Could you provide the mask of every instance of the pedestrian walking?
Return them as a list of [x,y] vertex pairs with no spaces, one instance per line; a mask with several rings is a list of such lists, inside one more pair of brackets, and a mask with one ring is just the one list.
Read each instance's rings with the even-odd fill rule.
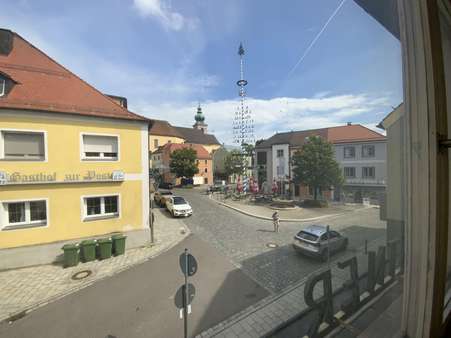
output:
[[278,233],[279,231],[279,227],[280,219],[279,215],[277,211],[275,211],[272,216],[274,228],[274,232]]

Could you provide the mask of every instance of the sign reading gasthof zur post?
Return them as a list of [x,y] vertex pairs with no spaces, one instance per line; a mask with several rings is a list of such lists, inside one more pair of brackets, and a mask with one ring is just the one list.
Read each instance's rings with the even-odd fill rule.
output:
[[93,170],[90,170],[82,174],[80,173],[58,173],[54,172],[50,173],[41,173],[25,174],[18,172],[8,173],[0,170],[0,185],[11,185],[34,184],[66,183],[75,183],[98,182],[119,182],[124,181],[125,177],[124,172],[119,170],[111,172],[97,172]]

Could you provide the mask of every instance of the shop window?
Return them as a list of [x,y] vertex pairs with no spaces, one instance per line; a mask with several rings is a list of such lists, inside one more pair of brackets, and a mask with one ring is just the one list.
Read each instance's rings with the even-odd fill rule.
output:
[[45,141],[44,132],[13,131],[5,131],[1,131],[1,136],[0,143],[2,146],[0,150],[2,158],[8,160],[45,160]]
[[36,200],[32,201],[26,201],[2,202],[3,209],[0,212],[0,220],[1,222],[0,227],[5,230],[17,229],[38,226],[43,226],[47,225],[47,200]]
[[111,196],[102,196],[84,197],[84,220],[94,219],[99,218],[104,218],[119,217],[119,195],[113,195]]
[[87,135],[85,134],[82,136],[83,140],[83,149],[82,160],[97,160],[114,161],[118,160],[118,136],[91,135]]

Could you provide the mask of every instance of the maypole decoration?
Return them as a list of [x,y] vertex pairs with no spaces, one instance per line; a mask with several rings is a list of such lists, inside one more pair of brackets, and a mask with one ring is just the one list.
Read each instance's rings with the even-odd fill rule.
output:
[[239,88],[240,103],[235,113],[235,117],[233,123],[233,127],[234,143],[241,145],[242,165],[243,187],[244,191],[247,191],[248,187],[246,173],[246,169],[248,164],[246,160],[247,155],[245,147],[246,144],[254,144],[255,141],[254,136],[254,121],[250,110],[246,102],[246,94],[245,87],[248,82],[244,78],[244,56],[245,52],[242,43],[240,43],[238,54],[240,57],[240,80],[236,82]]

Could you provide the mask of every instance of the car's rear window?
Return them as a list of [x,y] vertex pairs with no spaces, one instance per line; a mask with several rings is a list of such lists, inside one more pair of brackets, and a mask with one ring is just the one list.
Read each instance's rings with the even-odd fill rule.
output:
[[181,197],[174,197],[173,200],[175,205],[186,204],[186,201]]
[[299,237],[306,240],[313,241],[317,241],[318,237],[318,236],[304,231],[300,231],[297,235]]

